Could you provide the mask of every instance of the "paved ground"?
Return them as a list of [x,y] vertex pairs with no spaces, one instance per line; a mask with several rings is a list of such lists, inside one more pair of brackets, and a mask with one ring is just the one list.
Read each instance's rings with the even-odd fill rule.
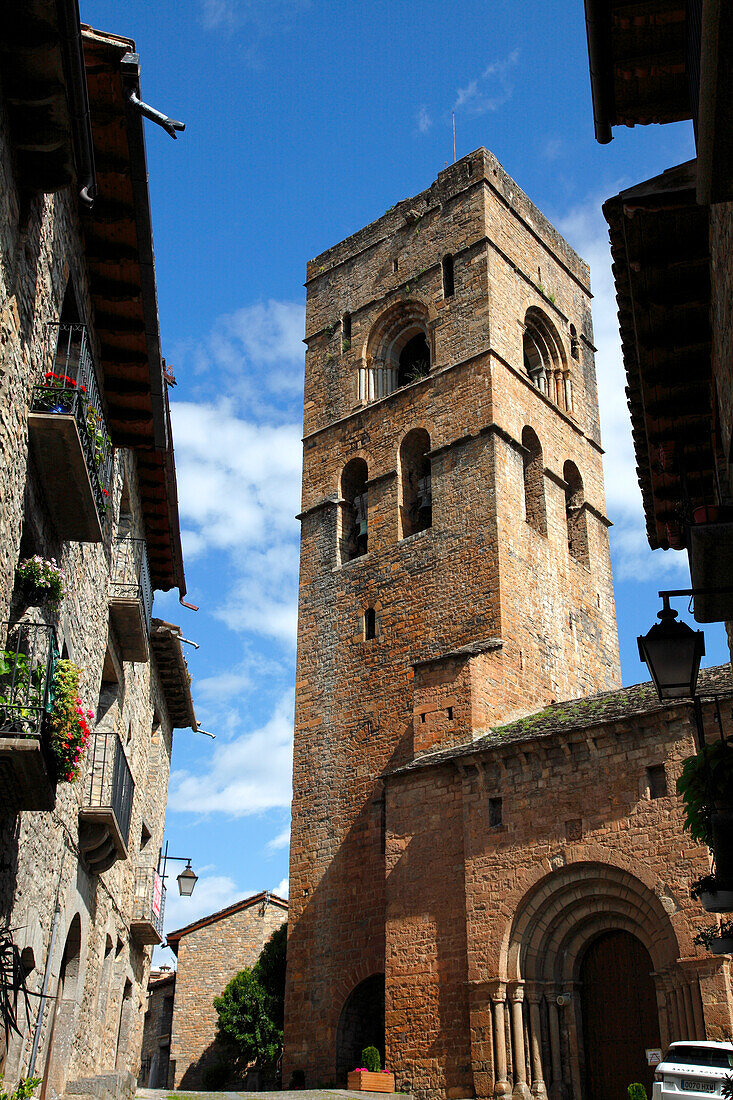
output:
[[381,1100],[412,1100],[412,1095],[405,1093],[369,1093],[337,1089],[317,1089],[285,1090],[274,1092],[233,1092],[225,1091],[217,1092],[179,1091],[144,1089],[138,1089],[136,1095],[139,1100],[187,1100],[239,1100],[255,1100],[342,1100],[347,1097],[356,1100],[367,1100],[372,1096]]

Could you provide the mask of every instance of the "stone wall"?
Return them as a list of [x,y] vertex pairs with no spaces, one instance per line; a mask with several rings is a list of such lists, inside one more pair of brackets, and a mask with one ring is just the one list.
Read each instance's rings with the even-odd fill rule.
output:
[[147,999],[141,1048],[141,1062],[138,1083],[139,1087],[164,1088],[168,1086],[170,1046],[176,976],[175,972],[151,971],[148,987]]
[[[573,1096],[582,1096],[581,990],[575,966],[585,946],[605,928],[627,927],[648,947],[654,965],[662,1045],[679,1038],[729,1039],[733,1022],[727,959],[713,958],[693,942],[695,933],[712,920],[689,895],[690,883],[710,870],[709,853],[682,831],[684,813],[674,788],[683,760],[695,750],[691,707],[655,708],[627,719],[593,725],[598,700],[577,703],[565,730],[547,734],[508,726],[505,745],[495,736],[493,745],[409,770],[388,778],[386,792],[386,1057],[400,1087],[423,1097],[492,1096],[508,1074],[509,1088],[539,1082],[523,1052],[521,1073],[517,1055],[535,1034],[545,1086],[560,1084]],[[554,991],[547,1011],[556,1011],[556,994],[568,994],[558,1021],[560,1063],[553,1079],[548,1021],[531,1023],[529,994],[545,999],[545,990]],[[502,1030],[510,1027],[513,1003],[519,1003],[520,1047],[511,1031],[499,1055],[495,1028],[500,1009]],[[648,768],[663,767],[667,792],[652,798]],[[491,821],[490,801],[502,799],[501,824]],[[535,949],[531,939],[543,925],[548,931]],[[710,707],[708,736],[714,736],[715,713]],[[625,705],[635,711],[634,696]]]
[[[45,1075],[48,1100],[64,1094],[66,1082],[119,1071],[137,1074],[150,949],[131,935],[136,870],[155,867],[162,839],[172,737],[172,729],[154,661],[134,664],[121,660],[119,640],[110,629],[108,599],[113,540],[117,532],[123,489],[129,498],[134,534],[144,535],[134,453],[116,450],[101,544],[63,542],[55,530],[46,505],[47,471],[29,456],[27,419],[33,386],[51,366],[54,347],[49,322],[58,322],[67,288],[73,286],[81,321],[87,323],[93,351],[97,351],[78,211],[70,190],[33,197],[20,195],[15,183],[4,108],[0,103],[0,448],[0,621],[23,610],[14,581],[18,558],[34,552],[55,557],[67,575],[67,592],[59,615],[46,618],[55,627],[60,651],[82,668],[80,690],[84,706],[99,714],[103,666],[114,670],[118,685],[113,729],[119,734],[135,785],[127,857],[100,875],[92,874],[82,858],[79,843],[79,811],[86,797],[87,767],[77,783],[58,782],[54,811],[14,812],[7,804],[0,809],[0,917],[11,926],[19,947],[34,961],[27,985],[38,994],[50,951],[49,998],[39,1015],[40,1046],[34,1072]],[[9,1085],[27,1072],[40,1003],[33,997],[30,1022],[0,1058]]]
[[202,1075],[206,1067],[217,1064],[223,1057],[215,1041],[218,1017],[212,1000],[221,994],[228,983],[239,971],[253,966],[270,936],[287,920],[287,904],[279,899],[258,896],[195,924],[181,935],[177,945],[178,960],[171,1046],[170,1086],[187,1090],[200,1088],[203,1084]]
[[[308,264],[302,525],[285,1071],[304,1069],[309,1083],[334,1079],[340,1012],[360,981],[384,973],[383,772],[410,760],[415,752],[450,744],[485,727],[552,702],[619,685],[619,665],[602,474],[587,268],[485,149],[442,171],[435,184]],[[401,540],[399,519],[404,477],[399,458],[402,439],[414,427],[429,433],[433,525]],[[532,306],[553,332],[573,398],[542,393],[526,372],[523,355],[524,318]],[[413,694],[414,669],[488,639],[497,643],[471,661],[471,684],[455,681],[455,716],[447,717],[449,684],[431,703]],[[340,543],[349,512],[342,495],[341,472],[353,457],[368,464],[368,552],[346,561]],[[368,399],[403,332],[424,331],[431,353],[431,374],[384,396]],[[548,534],[542,536],[525,519],[522,431],[529,425],[540,439]],[[588,563],[569,554],[565,465],[570,459],[581,473],[584,499],[578,518],[587,530]],[[454,292],[444,295],[442,260],[453,256]],[[365,610],[375,609],[376,637],[365,637]],[[352,337],[342,338],[346,313]]]

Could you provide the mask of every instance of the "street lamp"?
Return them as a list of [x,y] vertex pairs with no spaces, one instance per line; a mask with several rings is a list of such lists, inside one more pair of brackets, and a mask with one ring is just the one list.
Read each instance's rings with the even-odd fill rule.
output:
[[701,659],[705,655],[704,636],[703,631],[694,631],[684,623],[676,622],[677,612],[669,607],[669,598],[677,592],[658,592],[663,601],[663,608],[658,613],[659,623],[655,623],[647,634],[638,638],[639,653],[642,661],[646,663],[661,702],[694,697]]
[[182,872],[177,876],[177,881],[180,895],[187,897],[191,896],[195,887],[198,877],[192,869],[190,857],[173,857],[168,854],[168,841],[166,841],[165,851],[161,853],[159,860],[158,869],[162,882],[165,883],[166,877],[166,868],[168,860],[186,862],[186,866]]

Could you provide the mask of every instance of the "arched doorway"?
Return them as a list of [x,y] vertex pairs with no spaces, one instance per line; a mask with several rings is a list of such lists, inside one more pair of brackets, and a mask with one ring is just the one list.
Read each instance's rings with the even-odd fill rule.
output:
[[654,967],[649,953],[637,937],[625,930],[612,930],[591,941],[582,958],[580,973],[585,1081],[584,1096],[589,1100],[626,1100],[628,1084],[642,1082],[651,1096],[654,1068],[647,1066],[646,1049],[660,1047],[660,1037],[656,996],[652,974]]
[[80,978],[82,928],[78,912],[70,924],[63,953],[56,992],[55,1005],[41,1095],[43,1100],[56,1100],[63,1095],[71,1058],[74,1026],[78,1006],[77,1000]]
[[361,1051],[368,1046],[375,1046],[379,1051],[383,1066],[385,1054],[385,974],[375,974],[358,984],[347,997],[341,1012],[337,1029],[336,1068],[339,1081],[351,1070],[361,1065]]

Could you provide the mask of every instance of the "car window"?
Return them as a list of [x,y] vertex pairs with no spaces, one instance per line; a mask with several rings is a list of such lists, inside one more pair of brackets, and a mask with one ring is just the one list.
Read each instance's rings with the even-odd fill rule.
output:
[[707,1066],[712,1068],[733,1069],[733,1052],[723,1048],[719,1049],[683,1045],[670,1048],[664,1060],[670,1062],[688,1065]]

